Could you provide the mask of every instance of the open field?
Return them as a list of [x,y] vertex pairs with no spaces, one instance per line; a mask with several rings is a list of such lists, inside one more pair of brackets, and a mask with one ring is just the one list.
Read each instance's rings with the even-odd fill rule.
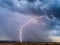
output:
[[54,42],[42,43],[44,42],[36,43],[32,43],[28,42],[30,43],[26,43],[14,42],[1,42],[0,45],[60,45],[60,42]]

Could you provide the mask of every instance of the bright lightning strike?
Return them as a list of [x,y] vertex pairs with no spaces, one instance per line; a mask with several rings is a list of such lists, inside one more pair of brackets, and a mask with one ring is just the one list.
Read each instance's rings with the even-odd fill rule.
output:
[[20,42],[22,42],[22,32],[24,27],[31,22],[33,23],[37,23],[37,22],[36,18],[37,18],[39,17],[35,17],[35,18],[33,18],[28,21],[21,26],[20,31]]

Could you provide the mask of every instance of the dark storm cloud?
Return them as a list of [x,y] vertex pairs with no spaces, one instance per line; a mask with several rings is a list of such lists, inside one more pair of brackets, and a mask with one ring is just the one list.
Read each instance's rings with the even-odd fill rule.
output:
[[31,14],[29,13],[37,14],[41,14],[39,13],[43,14],[44,12],[44,11],[40,9],[40,6],[44,5],[43,4],[43,3],[37,0],[20,0],[22,1],[18,0],[0,0],[0,6],[4,7],[12,11],[14,11],[22,13]]
[[60,7],[56,8],[58,7],[53,7],[51,10],[51,12],[53,15],[54,16],[60,20]]
[[[58,9],[55,10],[55,7],[58,7],[56,8],[60,7],[60,1],[58,0],[0,0],[0,6],[1,6],[10,10],[14,12],[16,11],[17,12],[25,14],[30,14],[39,15],[43,15],[47,14],[49,17],[51,14],[52,13],[56,18],[56,15],[59,19],[60,16],[57,16],[57,11],[60,12],[60,11],[56,10]],[[60,15],[59,13],[58,15]],[[52,10],[52,8],[53,8],[53,9]],[[55,13],[56,13],[56,14],[55,15]]]

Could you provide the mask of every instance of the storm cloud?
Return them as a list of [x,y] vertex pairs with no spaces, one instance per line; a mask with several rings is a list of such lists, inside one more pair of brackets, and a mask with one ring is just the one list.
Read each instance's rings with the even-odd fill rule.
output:
[[[29,20],[36,17],[37,15],[38,18],[37,19],[39,23],[37,24],[33,24],[35,23],[31,24],[33,23],[31,22],[23,28],[24,32],[23,30],[23,41],[32,41],[32,39],[34,43],[35,40],[35,42],[39,42],[44,41],[42,42],[46,41],[49,42],[47,41],[52,41],[52,39],[48,37],[52,35],[53,37],[53,33],[56,37],[56,35],[60,35],[58,32],[59,31],[60,33],[59,28],[60,30],[60,19],[59,21],[60,17],[60,12],[59,14],[60,10],[60,1],[58,0],[0,0],[0,23],[1,31],[0,29],[1,35],[0,36],[0,40],[9,40],[7,39],[15,41],[20,41],[20,32],[19,32],[22,25],[26,23],[28,22],[26,21],[30,21]],[[40,16],[44,17],[42,18],[44,19],[39,19]],[[36,39],[33,39],[34,37]],[[32,15],[34,16],[31,16]],[[3,37],[5,38],[2,38]]]
[[[24,13],[23,14],[31,14],[31,15],[34,14],[34,15],[45,15],[45,14],[47,15],[50,16],[49,14],[51,14],[52,13],[55,17],[57,16],[58,19],[60,17],[58,13],[58,16],[57,16],[57,14],[54,13],[57,13],[57,11],[60,12],[56,9],[60,7],[60,1],[59,0],[47,0],[45,1],[45,0],[0,0],[0,6],[4,7],[4,8],[6,8],[14,12]],[[51,6],[50,6],[51,5]],[[59,17],[58,16],[59,16]]]

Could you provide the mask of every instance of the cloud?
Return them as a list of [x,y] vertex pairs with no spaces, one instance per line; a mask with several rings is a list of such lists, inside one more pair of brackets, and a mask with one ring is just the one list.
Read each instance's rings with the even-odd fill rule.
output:
[[[50,18],[51,12],[56,17],[59,18],[60,17],[58,13],[60,8],[59,7],[60,7],[60,1],[59,0],[56,1],[56,0],[46,0],[46,1],[45,0],[0,0],[0,6],[4,7],[4,8],[6,8],[14,12],[24,13],[23,14],[31,14],[31,15],[48,15]],[[58,14],[58,17],[57,14]],[[56,9],[57,8],[57,9]],[[58,8],[59,8],[59,9]],[[57,11],[58,11],[58,12]]]
[[36,0],[35,1],[33,0],[20,0],[22,1],[16,0],[9,0],[11,1],[7,0],[0,0],[0,6],[4,7],[12,11],[16,11],[16,12],[29,14],[31,13],[36,14],[40,14],[38,15],[45,13],[44,10],[40,9],[40,7],[43,7],[44,3],[40,1]]
[[[0,14],[1,19],[0,17],[1,22],[0,20],[0,25],[4,28],[7,34],[14,40],[19,40],[18,36],[19,38],[19,36],[16,35],[18,31],[16,30],[19,30],[20,26],[24,24],[22,23],[24,23],[28,20],[30,20],[28,19],[32,17],[28,17],[31,15],[34,15],[34,18],[36,14],[36,16],[40,15],[38,16],[45,15],[42,17],[46,17],[41,20],[41,19],[38,18],[40,22],[40,19],[41,21],[41,23],[35,24],[29,23],[31,24],[26,25],[26,27],[24,27],[24,30],[28,30],[26,31],[24,31],[24,37],[25,35],[23,42],[26,38],[26,41],[32,41],[33,40],[33,42],[36,41],[51,41],[48,37],[50,29],[51,31],[53,27],[54,29],[54,25],[55,26],[60,24],[60,20],[56,19],[59,18],[60,18],[59,14],[60,16],[60,14],[57,13],[60,12],[60,1],[58,0],[57,1],[57,3],[55,2],[56,0],[51,1],[53,0],[0,0],[0,8],[1,6],[0,10],[2,10],[0,12],[1,16]],[[51,16],[49,15],[53,15],[51,19],[47,17],[50,17]],[[29,16],[25,16],[28,15],[29,15]],[[2,8],[3,6],[3,10]],[[27,34],[25,33],[27,32]],[[36,38],[34,39],[32,38]]]
[[50,36],[49,38],[54,42],[60,42],[60,36]]

